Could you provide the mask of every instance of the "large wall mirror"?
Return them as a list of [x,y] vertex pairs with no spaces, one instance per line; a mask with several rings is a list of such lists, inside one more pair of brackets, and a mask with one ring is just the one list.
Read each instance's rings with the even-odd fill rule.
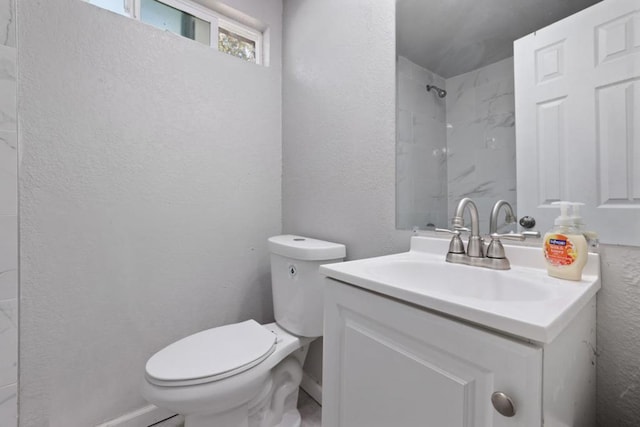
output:
[[515,40],[597,3],[597,0],[467,0],[445,1],[398,0],[396,14],[397,88],[396,192],[396,224],[399,229],[430,229],[434,227],[447,228],[457,203],[462,197],[471,197],[477,204],[480,214],[482,232],[487,234],[489,214],[494,202],[503,198],[511,203],[520,217],[527,213],[518,211],[516,180],[516,111],[514,97],[514,75],[513,44]]

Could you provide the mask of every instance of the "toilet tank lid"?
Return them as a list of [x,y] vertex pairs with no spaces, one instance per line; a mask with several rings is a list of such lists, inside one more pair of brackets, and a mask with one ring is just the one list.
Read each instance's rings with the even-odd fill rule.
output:
[[346,250],[345,245],[294,235],[281,235],[268,238],[269,248],[270,252],[285,257],[299,260],[310,261],[316,261],[340,259],[346,257]]

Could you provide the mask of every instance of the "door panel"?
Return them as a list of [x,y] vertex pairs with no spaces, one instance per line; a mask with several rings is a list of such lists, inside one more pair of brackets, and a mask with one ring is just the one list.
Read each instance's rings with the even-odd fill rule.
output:
[[[323,398],[323,427],[386,427],[390,426],[471,427],[501,427],[512,426],[541,427],[541,401],[542,353],[541,349],[450,320],[400,302],[326,278]],[[493,391],[504,391],[516,401],[517,415],[509,419],[496,412],[490,401]]]
[[550,208],[553,201],[568,200],[587,203],[582,213],[589,228],[599,232],[601,242],[640,245],[640,130],[640,2],[636,0],[606,0],[519,40],[514,43],[515,65],[518,205],[519,215],[533,215],[540,225],[550,227],[559,210]]

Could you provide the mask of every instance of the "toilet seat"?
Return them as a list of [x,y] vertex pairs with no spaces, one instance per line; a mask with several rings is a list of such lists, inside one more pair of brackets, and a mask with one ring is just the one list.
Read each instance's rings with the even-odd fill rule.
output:
[[273,353],[276,347],[277,335],[253,320],[249,320],[244,322],[217,327],[194,334],[180,340],[162,349],[149,359],[146,365],[146,379],[153,384],[164,386],[181,386],[207,383],[220,380],[243,372],[259,364]]

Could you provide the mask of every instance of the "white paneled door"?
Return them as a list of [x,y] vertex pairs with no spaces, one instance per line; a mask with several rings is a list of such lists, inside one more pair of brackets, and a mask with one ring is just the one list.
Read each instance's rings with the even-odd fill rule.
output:
[[608,243],[640,245],[640,0],[605,0],[600,3],[516,41],[514,45],[515,75],[518,200],[518,214],[535,216],[542,228],[551,226],[553,218],[558,215],[558,209],[551,209],[551,202],[561,200],[584,202],[583,214],[589,228],[599,232],[601,241]]

